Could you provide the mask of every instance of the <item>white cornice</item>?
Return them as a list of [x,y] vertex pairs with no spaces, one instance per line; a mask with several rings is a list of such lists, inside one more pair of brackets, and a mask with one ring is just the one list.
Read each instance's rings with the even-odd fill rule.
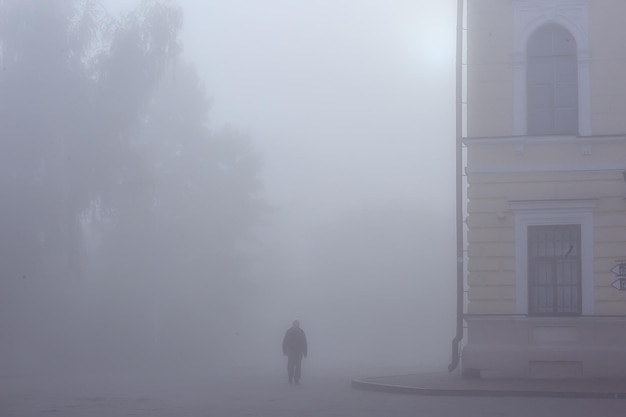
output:
[[514,145],[535,144],[553,144],[557,143],[564,144],[594,144],[618,142],[626,142],[626,135],[587,136],[575,136],[569,135],[567,136],[512,136],[490,137],[469,137],[463,138],[463,143],[468,147],[476,145],[495,145],[510,144]]
[[618,174],[620,175],[626,168],[626,163],[623,165],[606,165],[598,166],[594,165],[582,166],[553,166],[549,168],[543,168],[539,169],[530,167],[515,167],[507,166],[475,169],[471,168],[466,168],[464,172],[468,175],[497,175],[499,176],[511,174],[544,174],[567,173],[572,173],[603,174],[612,177]]
[[509,209],[515,212],[520,211],[533,211],[537,210],[544,211],[549,211],[556,210],[560,211],[567,210],[565,211],[581,210],[588,211],[594,209],[597,205],[598,199],[555,199],[553,200],[515,200],[509,201]]

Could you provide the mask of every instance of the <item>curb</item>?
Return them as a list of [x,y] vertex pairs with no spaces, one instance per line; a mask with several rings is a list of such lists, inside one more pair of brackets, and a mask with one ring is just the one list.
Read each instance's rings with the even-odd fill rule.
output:
[[380,383],[359,379],[351,381],[352,388],[360,390],[402,394],[429,396],[455,396],[478,397],[527,397],[560,398],[595,399],[626,399],[626,392],[605,392],[563,391],[518,390],[512,389],[482,389],[460,388],[422,388],[415,386],[396,385]]

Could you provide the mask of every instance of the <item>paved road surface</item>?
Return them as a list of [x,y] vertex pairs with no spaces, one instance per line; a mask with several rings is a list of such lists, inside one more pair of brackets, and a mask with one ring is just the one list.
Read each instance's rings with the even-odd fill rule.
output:
[[112,417],[116,416],[153,417],[248,417],[292,417],[327,416],[357,417],[453,417],[622,417],[626,416],[626,401],[578,399],[435,397],[392,394],[354,390],[350,386],[350,379],[356,375],[307,375],[300,386],[289,386],[281,375],[240,375],[213,379],[206,376],[147,377],[143,376],[75,377],[0,378],[0,417],[15,417],[55,416],[64,417]]

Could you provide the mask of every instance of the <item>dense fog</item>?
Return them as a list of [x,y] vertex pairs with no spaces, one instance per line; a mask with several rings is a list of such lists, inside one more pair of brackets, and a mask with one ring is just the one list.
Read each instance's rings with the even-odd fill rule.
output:
[[114,0],[2,0],[0,12],[0,375],[166,371],[206,373],[283,371],[282,338],[293,319],[299,319],[310,343],[303,371],[321,373],[340,368],[358,371],[378,367],[445,370],[450,360],[456,313],[454,53],[455,1],[407,0],[382,1],[183,0],[179,2]]

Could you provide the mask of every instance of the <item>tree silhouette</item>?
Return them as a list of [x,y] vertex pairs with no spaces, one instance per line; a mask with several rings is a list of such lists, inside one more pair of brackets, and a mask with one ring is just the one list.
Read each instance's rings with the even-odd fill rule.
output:
[[[145,1],[134,11],[114,19],[94,0],[4,0],[0,2],[0,277],[0,303],[12,319],[0,324],[12,342],[0,346],[8,363],[27,340],[33,343],[45,336],[38,331],[60,318],[54,315],[36,320],[28,309],[70,302],[108,323],[96,330],[102,338],[113,337],[121,321],[126,322],[128,344],[145,348],[146,340],[155,337],[155,306],[160,302],[162,317],[168,307],[172,317],[180,305],[197,314],[218,314],[201,307],[214,299],[213,309],[235,305],[247,254],[240,249],[264,211],[258,178],[260,159],[244,135],[232,128],[215,132],[208,127],[208,99],[192,67],[181,61],[178,35],[182,25],[182,11],[168,2]],[[108,316],[112,303],[127,314],[117,322]],[[170,320],[172,329],[188,316]],[[93,301],[86,308],[84,299]],[[25,282],[37,283],[27,288]]]

